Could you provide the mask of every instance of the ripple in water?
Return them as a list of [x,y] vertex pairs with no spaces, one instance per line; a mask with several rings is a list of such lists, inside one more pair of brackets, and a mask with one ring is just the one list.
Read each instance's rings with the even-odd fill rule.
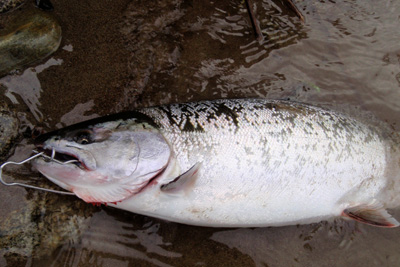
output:
[[[63,245],[55,254],[55,262],[62,262],[67,266],[86,266],[95,262],[99,266],[109,266],[112,264],[117,264],[117,266],[122,266],[131,262],[136,262],[149,263],[158,266],[172,266],[164,262],[167,259],[182,257],[182,254],[170,251],[168,248],[172,244],[167,242],[163,241],[163,237],[158,234],[160,224],[150,221],[139,227],[125,221],[121,221],[108,215],[103,211],[95,214],[92,218],[92,223],[87,230],[82,235],[79,243],[69,242]],[[59,266],[54,262],[52,266]]]
[[[132,88],[125,88],[128,94],[139,87],[145,90],[140,103],[147,105],[155,104],[151,99],[164,99],[168,102],[190,101],[196,99],[211,99],[227,97],[250,96],[267,96],[265,88],[274,81],[283,77],[268,70],[262,61],[270,56],[271,51],[291,45],[306,37],[303,27],[299,19],[293,14],[287,13],[287,9],[270,1],[264,1],[256,6],[256,15],[265,38],[260,42],[256,41],[245,4],[240,2],[235,3],[222,1],[201,4],[193,2],[192,5],[185,5],[179,1],[170,1],[168,5],[152,6],[150,11],[133,4],[128,8],[122,30],[127,40],[140,42],[140,46],[133,51],[132,64],[136,69],[138,56],[149,66],[141,71],[140,70],[135,84],[131,84]],[[154,23],[160,20],[164,20],[164,24]]]

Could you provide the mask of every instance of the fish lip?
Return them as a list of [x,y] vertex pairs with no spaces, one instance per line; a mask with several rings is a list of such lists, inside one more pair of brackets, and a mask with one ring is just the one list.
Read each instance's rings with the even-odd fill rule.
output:
[[65,162],[73,160],[76,162],[72,162],[69,164],[73,164],[78,167],[84,170],[91,171],[91,169],[85,164],[83,160],[82,160],[77,156],[70,152],[62,151],[56,148],[58,147],[49,146],[51,147],[46,146],[42,143],[38,144],[36,144],[36,148],[39,153],[42,152],[47,156],[51,158],[53,158],[58,161],[54,161],[52,162]]

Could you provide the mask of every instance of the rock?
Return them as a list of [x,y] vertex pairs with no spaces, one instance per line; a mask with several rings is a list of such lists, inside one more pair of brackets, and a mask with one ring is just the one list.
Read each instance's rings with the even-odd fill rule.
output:
[[13,142],[16,138],[18,136],[19,122],[15,114],[8,106],[3,100],[0,105],[0,160],[3,161],[5,156],[6,156],[13,145]]
[[88,227],[93,214],[98,208],[71,197],[60,196],[53,193],[46,193],[35,190],[28,190],[27,199],[24,206],[13,211],[6,217],[1,219],[0,226],[0,255],[7,259],[8,263],[14,263],[30,257],[39,258],[51,253],[58,247],[65,242],[79,242],[79,237]]
[[57,50],[61,41],[61,28],[58,22],[51,15],[37,9],[20,14],[15,20],[8,24],[6,28],[0,32],[0,77],[1,77],[16,69],[21,69],[31,64],[47,57]]

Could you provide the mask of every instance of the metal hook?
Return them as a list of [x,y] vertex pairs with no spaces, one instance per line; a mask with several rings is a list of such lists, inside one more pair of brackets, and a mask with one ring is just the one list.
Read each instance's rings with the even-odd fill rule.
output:
[[67,164],[71,163],[76,162],[76,160],[72,160],[64,162],[59,161],[54,158],[55,154],[55,153],[54,149],[51,157],[44,154],[44,152],[40,152],[40,153],[34,150],[32,151],[38,154],[36,154],[20,162],[16,162],[10,161],[3,163],[0,167],[0,181],[3,185],[10,186],[20,186],[44,191],[49,192],[62,194],[67,195],[75,195],[74,193],[63,191],[48,189],[44,188],[16,182],[10,183],[8,183],[3,180],[2,173],[3,168],[8,164],[21,165],[40,156],[56,162],[62,164]]
[[55,156],[56,152],[54,148],[53,147],[51,157],[43,153],[45,152],[39,152],[35,150],[31,150],[35,153],[39,153],[36,155],[35,154],[32,158],[26,159],[28,160],[32,159],[39,154],[44,158],[49,159],[47,160],[53,161],[59,164],[63,164],[63,165],[72,163],[77,162],[79,161],[77,160],[71,160],[63,162],[56,159],[55,160]]

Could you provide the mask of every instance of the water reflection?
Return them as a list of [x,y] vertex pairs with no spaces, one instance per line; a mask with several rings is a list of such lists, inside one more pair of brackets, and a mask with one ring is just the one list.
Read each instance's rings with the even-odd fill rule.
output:
[[[4,77],[0,79],[0,84],[4,85],[7,89],[5,95],[11,100],[13,104],[20,104],[18,100],[19,97],[25,103],[36,120],[37,121],[42,121],[43,115],[40,110],[39,106],[41,105],[39,101],[42,90],[40,82],[38,78],[38,74],[49,67],[54,66],[61,65],[63,61],[62,59],[57,59],[51,58],[46,62],[38,66],[26,69],[21,75],[9,75]],[[14,94],[19,95],[15,96]]]
[[[331,252],[336,250],[348,249],[354,237],[354,226],[339,221],[331,224],[324,223],[314,224],[300,227],[294,226],[279,228],[236,229],[232,230],[222,231],[214,233],[211,239],[227,245],[231,248],[235,248],[252,258],[256,266],[286,266],[301,265],[314,260],[317,262],[319,257],[327,257],[327,251]],[[324,240],[323,244],[320,240]]]
[[[95,214],[92,218],[93,223],[90,226],[81,236],[79,244],[71,242],[64,244],[56,253],[55,258],[60,262],[64,262],[69,266],[85,266],[89,263],[95,262],[98,266],[107,266],[112,263],[119,264],[116,266],[124,266],[133,260],[136,262],[147,262],[159,266],[172,266],[164,262],[166,259],[182,257],[182,254],[167,250],[171,243],[163,241],[163,237],[158,234],[160,224],[150,221],[139,227],[137,224],[132,224],[126,221],[122,221],[114,218],[103,211]],[[132,214],[131,218],[136,218]]]
[[91,111],[94,106],[94,102],[95,101],[91,100],[86,103],[80,103],[75,106],[72,110],[62,116],[59,123],[55,124],[57,128],[61,128],[70,125],[80,122],[98,117],[100,116],[96,114],[94,114],[86,115],[86,113]]
[[[164,99],[168,102],[188,101],[198,99],[207,99],[244,96],[266,96],[270,88],[266,89],[276,79],[284,79],[284,76],[269,69],[267,63],[262,61],[269,58],[271,51],[292,45],[307,36],[299,19],[295,16],[291,15],[281,6],[277,6],[271,1],[264,1],[258,5],[256,15],[265,38],[261,42],[256,41],[245,4],[219,1],[202,4],[195,2],[183,9],[184,13],[172,18],[160,28],[160,24],[153,23],[169,14],[173,14],[176,9],[175,5],[152,7],[150,17],[146,11],[146,6],[142,12],[138,11],[136,5],[129,6],[125,18],[125,26],[122,31],[126,39],[132,41],[140,41],[140,45],[133,54],[132,64],[138,65],[135,61],[139,57],[148,67],[140,71],[134,90],[138,87],[146,89],[140,98],[142,105],[158,104],[151,99]],[[140,27],[132,27],[137,21],[141,21]],[[150,29],[160,33],[155,36]],[[142,58],[149,54],[154,56]],[[162,55],[159,54],[162,46]]]

